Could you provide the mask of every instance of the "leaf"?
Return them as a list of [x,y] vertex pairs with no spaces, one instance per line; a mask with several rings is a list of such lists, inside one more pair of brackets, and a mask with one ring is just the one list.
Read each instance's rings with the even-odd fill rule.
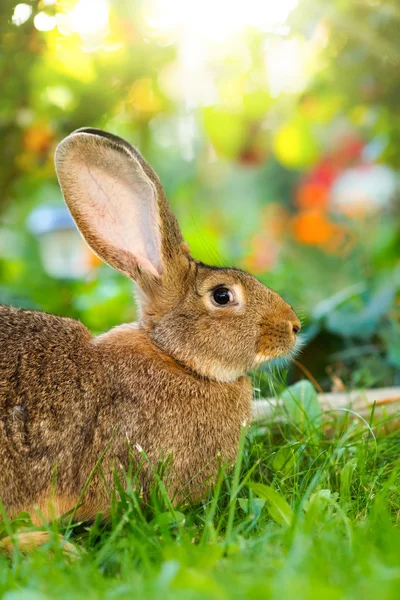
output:
[[247,132],[247,126],[242,116],[239,112],[231,111],[217,107],[212,106],[204,108],[204,124],[205,130],[218,154],[227,158],[235,158],[239,155],[245,144]]
[[194,595],[201,597],[210,597],[220,599],[226,598],[227,596],[226,592],[216,580],[210,575],[194,568],[186,568],[182,567],[176,576],[173,581],[173,588],[177,589],[190,591],[190,598],[194,592]]
[[387,346],[388,360],[390,363],[396,367],[400,367],[400,344],[399,340],[400,338],[400,332],[396,331]]
[[284,476],[288,476],[294,473],[296,465],[296,458],[292,447],[283,447],[277,451],[275,455],[272,463],[272,467],[274,471],[282,473]]
[[282,495],[273,488],[259,483],[251,483],[247,485],[255,494],[266,501],[268,511],[272,519],[278,524],[290,526],[293,520],[294,514],[291,508],[287,502],[282,496]]
[[309,529],[311,530],[319,520],[329,506],[335,506],[337,503],[338,495],[336,492],[332,493],[330,489],[321,489],[311,495],[309,499],[304,506],[304,510],[306,514],[306,523]]
[[288,388],[281,394],[281,398],[288,413],[293,422],[305,433],[316,432],[320,425],[322,413],[317,394],[312,384],[306,380],[302,380]]
[[165,512],[157,514],[155,518],[151,522],[152,525],[160,526],[162,527],[169,526],[173,526],[183,522],[185,519],[185,515],[182,513],[175,510],[173,515],[171,512]]
[[310,496],[310,499],[308,505],[309,505],[313,502],[320,501],[320,500],[324,502],[336,502],[338,497],[338,493],[336,492],[332,492],[329,488],[325,488],[319,490]]
[[353,311],[346,307],[334,311],[328,314],[326,322],[328,330],[339,335],[364,339],[370,338],[379,328],[381,319],[392,305],[396,291],[394,283],[390,283],[376,292],[362,310],[356,309]]
[[256,120],[263,118],[267,112],[270,106],[271,102],[271,98],[269,93],[267,90],[259,89],[251,93],[243,95],[243,105],[246,113],[246,117]]
[[314,320],[320,320],[328,315],[342,304],[355,296],[365,293],[367,287],[365,282],[358,282],[338,291],[331,296],[317,303],[314,308],[312,316]]
[[239,498],[238,501],[239,504],[244,513],[251,515],[255,518],[258,518],[261,512],[261,511],[265,504],[265,499],[259,498],[250,498],[252,499]]
[[340,473],[340,496],[343,501],[347,500],[349,498],[351,485],[353,478],[354,472],[358,463],[355,459],[351,459],[345,464]]

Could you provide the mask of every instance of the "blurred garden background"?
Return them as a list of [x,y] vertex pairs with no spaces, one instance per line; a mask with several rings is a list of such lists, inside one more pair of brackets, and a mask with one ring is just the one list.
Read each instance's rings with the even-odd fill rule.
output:
[[[248,270],[287,299],[303,318],[305,346],[299,360],[324,389],[400,385],[400,44],[400,6],[397,0],[245,0],[205,0],[193,3],[187,0],[51,0],[31,1],[1,0],[0,9],[0,302],[79,318],[95,333],[136,317],[131,283],[98,261],[83,244],[66,211],[54,172],[53,157],[57,143],[77,127],[100,127],[121,136],[137,146],[159,174],[195,257],[211,264],[236,265]],[[304,375],[294,364],[289,373],[290,382]]]

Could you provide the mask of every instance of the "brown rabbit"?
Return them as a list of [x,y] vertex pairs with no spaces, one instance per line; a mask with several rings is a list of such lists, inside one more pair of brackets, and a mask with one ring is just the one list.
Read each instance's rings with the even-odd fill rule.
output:
[[144,491],[151,481],[151,470],[161,458],[173,457],[168,489],[175,501],[186,497],[201,498],[217,470],[218,461],[234,462],[242,424],[251,417],[252,388],[246,372],[257,364],[292,351],[300,324],[292,309],[280,296],[240,269],[210,267],[192,258],[156,175],[135,148],[114,135],[90,128],[76,131],[61,142],[56,153],[56,169],[66,203],[84,239],[101,259],[138,283],[139,322],[122,325],[94,338],[82,323],[70,319],[4,306],[0,307],[0,496],[10,518],[23,510],[31,512],[34,521],[40,522],[38,514],[50,519],[71,510],[80,501],[77,518],[91,520],[100,511],[106,519],[110,503],[104,480],[95,474],[83,498],[80,491],[111,439],[101,466],[110,485],[114,468],[128,467],[130,452],[141,461],[140,448],[148,456],[140,475]]

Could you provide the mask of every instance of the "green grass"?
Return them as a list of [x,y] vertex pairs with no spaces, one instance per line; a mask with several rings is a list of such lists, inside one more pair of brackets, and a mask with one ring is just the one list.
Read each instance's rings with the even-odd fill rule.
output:
[[[56,539],[26,558],[16,551],[11,559],[0,557],[0,592],[5,600],[124,598],[185,599],[325,599],[398,599],[400,595],[400,531],[398,527],[400,503],[400,437],[390,421],[372,430],[362,419],[350,420],[348,413],[340,413],[322,421],[309,388],[294,387],[287,398],[286,423],[272,427],[261,424],[252,427],[242,439],[240,455],[233,471],[228,474],[221,470],[217,486],[203,505],[172,508],[160,483],[155,487],[151,501],[145,507],[136,492],[120,488],[117,496],[110,500],[113,508],[111,524],[79,525],[60,530],[86,550],[80,559],[71,562],[61,553]],[[15,529],[22,523],[16,521],[4,525],[4,536],[8,527]]]

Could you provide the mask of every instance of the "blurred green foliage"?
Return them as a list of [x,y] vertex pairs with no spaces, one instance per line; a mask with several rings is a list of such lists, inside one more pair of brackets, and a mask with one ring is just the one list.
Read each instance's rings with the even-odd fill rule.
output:
[[[74,0],[24,2],[32,10],[25,22],[16,22],[16,0],[3,0],[0,7],[0,301],[80,318],[96,333],[135,316],[130,283],[105,266],[92,265],[84,279],[57,279],[45,273],[37,238],[26,225],[30,212],[39,205],[59,206],[62,202],[53,167],[53,152],[59,140],[80,126],[95,126],[113,131],[135,143],[158,172],[195,257],[214,264],[238,264],[284,295],[304,319],[307,344],[300,360],[325,388],[341,385],[391,385],[400,382],[400,243],[398,169],[400,161],[400,114],[397,108],[400,87],[399,10],[396,0],[367,2],[301,0],[287,21],[292,29],[270,30],[247,26],[219,41],[205,40],[207,32],[185,31],[185,22],[171,29],[155,28],[146,16],[146,2],[122,0],[111,2],[107,25],[100,30],[68,29],[65,20],[77,4]],[[92,19],[101,7],[92,2]],[[291,371],[292,380],[301,375],[297,368]]]

